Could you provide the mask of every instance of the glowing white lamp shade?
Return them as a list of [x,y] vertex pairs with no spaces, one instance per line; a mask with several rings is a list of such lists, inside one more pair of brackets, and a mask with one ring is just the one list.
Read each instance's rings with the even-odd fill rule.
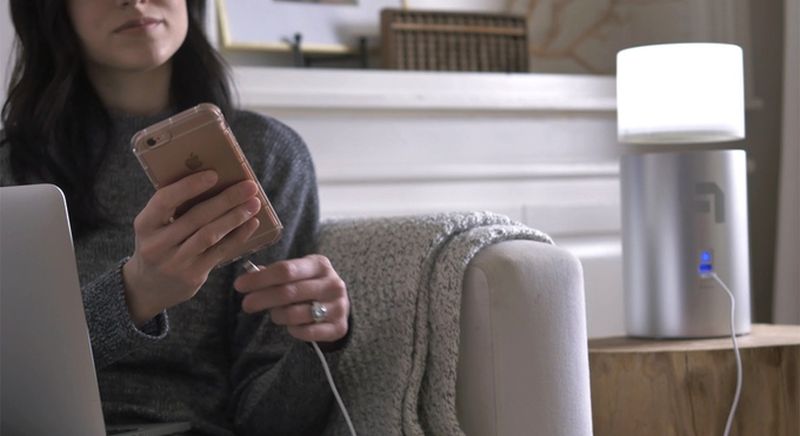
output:
[[618,137],[621,142],[639,144],[671,144],[727,141],[743,139],[745,135],[743,58],[741,48],[735,45],[712,43],[679,43],[636,47],[620,51],[617,56],[617,71]]

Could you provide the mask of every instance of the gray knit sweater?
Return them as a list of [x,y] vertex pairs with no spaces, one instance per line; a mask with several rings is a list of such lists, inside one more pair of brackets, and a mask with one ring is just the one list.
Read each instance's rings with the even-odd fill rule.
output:
[[[80,279],[106,424],[134,422],[191,421],[196,434],[222,435],[239,434],[319,434],[333,409],[332,397],[319,362],[311,347],[290,337],[283,328],[275,327],[264,314],[248,315],[240,310],[241,299],[231,285],[235,277],[244,272],[235,265],[215,270],[192,300],[169,309],[138,330],[128,316],[120,267],[135,248],[131,222],[155,192],[130,149],[129,140],[135,132],[169,114],[151,117],[114,116],[114,136],[105,165],[98,176],[96,191],[100,201],[110,213],[111,225],[75,241]],[[273,119],[240,110],[228,121],[285,227],[281,242],[252,256],[256,264],[267,264],[280,259],[299,257],[314,250],[318,221],[318,204],[314,169],[306,146],[294,131]],[[0,185],[15,184],[9,169],[8,146],[0,147]],[[336,351],[326,356],[333,365],[338,357]]]

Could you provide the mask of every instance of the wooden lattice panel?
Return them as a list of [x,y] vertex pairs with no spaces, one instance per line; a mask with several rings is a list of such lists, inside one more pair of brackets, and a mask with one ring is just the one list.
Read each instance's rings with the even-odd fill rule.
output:
[[498,14],[442,12],[384,9],[381,14],[383,67],[390,69],[413,70],[516,72],[528,72],[527,30],[525,18],[519,16]]

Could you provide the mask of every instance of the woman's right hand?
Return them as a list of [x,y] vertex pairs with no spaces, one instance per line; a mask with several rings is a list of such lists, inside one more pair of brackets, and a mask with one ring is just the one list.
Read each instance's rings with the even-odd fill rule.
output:
[[127,303],[133,322],[139,327],[163,310],[192,298],[207,279],[209,273],[216,265],[225,260],[225,255],[234,247],[245,242],[258,227],[258,219],[254,217],[260,208],[260,202],[256,196],[258,189],[253,181],[244,181],[227,188],[219,194],[194,206],[180,217],[172,221],[177,207],[216,185],[217,175],[212,171],[203,171],[186,177],[157,191],[134,220],[135,252],[123,267]]

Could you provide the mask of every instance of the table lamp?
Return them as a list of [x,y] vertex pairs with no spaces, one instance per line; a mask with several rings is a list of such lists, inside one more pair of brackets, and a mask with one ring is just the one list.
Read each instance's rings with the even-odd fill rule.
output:
[[744,84],[742,50],[736,45],[709,43],[680,43],[636,47],[619,51],[617,58],[618,137],[621,143],[633,144],[621,158],[621,181],[624,277],[627,332],[630,336],[656,338],[692,338],[731,335],[731,307],[726,293],[718,289],[720,284],[706,277],[712,272],[725,282],[736,299],[735,333],[744,334],[750,331],[750,283],[745,150],[713,150],[701,144],[743,139],[745,135],[744,120]]

